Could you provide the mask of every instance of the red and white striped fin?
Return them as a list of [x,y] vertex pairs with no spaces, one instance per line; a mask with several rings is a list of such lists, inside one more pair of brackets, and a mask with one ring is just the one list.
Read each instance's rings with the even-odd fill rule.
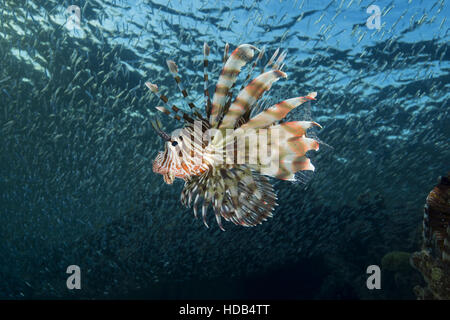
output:
[[223,110],[227,97],[229,91],[235,82],[238,75],[242,67],[253,58],[255,47],[248,44],[243,44],[236,48],[226,62],[223,68],[217,83],[212,103],[212,108],[210,118],[209,120],[212,127],[216,127],[222,115]]
[[277,70],[272,70],[258,76],[245,87],[245,89],[240,92],[226,114],[225,114],[221,124],[219,128],[234,128],[237,120],[253,106],[263,93],[271,88],[272,83],[276,81],[281,77],[287,78],[287,76],[284,72]]
[[[293,122],[288,122],[276,125],[269,128],[269,136],[268,146],[273,150],[277,150],[277,153],[271,153],[269,159],[260,159],[261,162],[260,173],[283,180],[294,180],[296,171],[305,170],[309,170],[314,171],[314,167],[306,156],[306,153],[311,150],[319,150],[319,143],[315,140],[305,136],[307,129],[316,126],[321,126],[316,123],[308,121],[295,121]],[[274,130],[278,130],[276,135]]]
[[262,58],[262,55],[263,57],[265,51],[265,47],[263,47],[260,51],[257,57],[252,65],[252,66],[245,79],[240,89],[239,88],[239,92],[241,91],[245,88],[245,84],[248,82],[251,77],[254,70],[257,64]]
[[253,128],[251,129],[265,128],[271,125],[277,121],[279,121],[286,117],[287,114],[292,110],[305,102],[310,100],[314,100],[317,95],[317,92],[311,92],[307,96],[294,98],[283,101],[271,107],[251,118],[248,122],[241,126],[241,128],[246,129]]
[[318,151],[319,145],[316,140],[302,136],[296,136],[284,141],[285,142],[280,143],[279,166],[278,170],[274,177],[284,180],[293,180],[296,172],[300,170],[309,170],[314,171],[314,167],[311,163],[309,158],[306,157],[306,152],[312,150]]
[[[249,80],[257,64],[261,59],[265,51],[265,47],[263,47],[260,51],[250,70],[247,75],[241,87],[238,92],[242,91],[245,87],[246,84]],[[235,86],[235,82],[230,89],[227,95],[227,101],[223,110],[223,115],[227,113],[230,106],[231,106],[232,100],[232,91]],[[241,122],[245,123],[248,119],[247,117],[246,119]],[[219,125],[220,127],[220,122]]]
[[280,136],[285,139],[289,139],[293,137],[305,136],[308,129],[315,126],[322,128],[321,125],[313,121],[293,121],[291,122],[285,122],[278,125],[280,129],[282,132]]
[[288,153],[293,153],[297,155],[305,155],[307,151],[312,150],[318,151],[319,147],[319,143],[315,140],[314,139],[303,136],[296,136],[287,140],[286,142],[287,148],[283,143],[282,145]]
[[280,159],[279,167],[277,172],[274,177],[281,180],[288,180],[290,181],[295,180],[295,174],[296,172],[305,170],[314,171],[315,169],[314,165],[311,163],[310,159],[305,156],[298,156],[294,154],[288,154],[282,159]]

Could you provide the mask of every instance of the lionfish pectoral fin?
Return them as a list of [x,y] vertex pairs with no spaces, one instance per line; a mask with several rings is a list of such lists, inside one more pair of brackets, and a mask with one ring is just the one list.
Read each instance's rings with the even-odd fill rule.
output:
[[218,224],[219,228],[223,231],[225,231],[225,230],[222,224],[221,217],[220,213],[216,213],[215,215],[217,224]]
[[198,210],[197,208],[198,202],[200,199],[200,194],[197,193],[196,196],[195,201],[194,199],[193,210],[195,219],[198,219]]
[[[277,199],[272,186],[267,178],[243,165],[240,165],[230,168],[217,169],[209,173],[208,179],[203,179],[200,177],[193,177],[186,182],[183,193],[186,193],[185,197],[189,197],[193,185],[200,185],[199,190],[203,190],[197,195],[204,200],[202,207],[202,215],[204,223],[207,227],[206,219],[207,209],[210,204],[213,207],[217,222],[221,230],[224,230],[222,223],[222,218],[237,225],[248,226],[254,226],[261,223],[271,217]],[[196,212],[196,204],[194,204],[194,209]]]
[[[214,211],[216,219],[216,221],[222,231],[226,231],[225,230],[222,224],[222,216],[221,216],[219,208],[222,208],[223,200],[223,196],[217,193],[215,195],[214,207]],[[216,192],[217,190],[217,185],[216,187]]]

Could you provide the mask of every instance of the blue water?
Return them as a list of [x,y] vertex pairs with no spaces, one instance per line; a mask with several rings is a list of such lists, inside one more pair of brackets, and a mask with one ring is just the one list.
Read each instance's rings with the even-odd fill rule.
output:
[[[1,1],[0,26],[0,278],[0,298],[230,298],[350,299],[413,299],[412,286],[422,283],[421,276],[411,270],[383,270],[382,290],[366,289],[366,266],[381,265],[383,256],[392,251],[411,252],[420,248],[422,209],[427,195],[440,175],[447,173],[450,163],[449,66],[449,5],[444,1],[304,1],[77,1],[81,14],[80,24],[69,29],[67,8],[74,3],[66,1]],[[291,115],[319,122],[324,128],[314,133],[322,143],[319,151],[312,156],[316,171],[309,183],[274,182],[280,203],[272,220],[252,229],[225,224],[226,233],[213,224],[209,230],[178,202],[183,183],[166,186],[161,177],[152,172],[152,160],[163,145],[149,125],[158,101],[146,90],[145,81],[155,82],[173,101],[182,105],[181,97],[165,65],[166,58],[177,61],[184,85],[197,105],[203,105],[203,42],[210,45],[210,94],[220,71],[225,42],[233,49],[243,42],[266,48],[264,64],[277,47],[289,51],[284,69],[289,78],[277,82],[270,91],[275,99],[292,97],[318,91],[317,101]],[[81,267],[83,290],[67,290],[65,269],[73,263]],[[368,29],[366,9],[373,4],[381,8],[380,29]],[[179,125],[169,120],[163,123],[170,130]]]

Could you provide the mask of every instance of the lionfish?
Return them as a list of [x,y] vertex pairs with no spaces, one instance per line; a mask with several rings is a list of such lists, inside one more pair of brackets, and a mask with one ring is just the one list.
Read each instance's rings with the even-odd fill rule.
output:
[[[184,187],[181,194],[181,203],[188,208],[192,206],[196,218],[200,202],[203,221],[208,228],[206,217],[209,206],[213,208],[218,225],[223,231],[222,218],[237,225],[246,226],[255,226],[273,215],[272,211],[277,204],[277,197],[268,177],[284,180],[295,180],[294,174],[301,170],[314,170],[314,166],[306,155],[306,151],[319,149],[318,141],[306,136],[306,130],[314,126],[321,127],[318,123],[310,121],[300,121],[286,122],[282,121],[289,112],[306,101],[315,100],[316,92],[282,101],[266,109],[261,98],[265,92],[269,90],[274,82],[288,76],[282,70],[287,51],[280,53],[278,48],[259,75],[249,82],[251,75],[264,53],[265,49],[259,49],[249,44],[241,44],[229,55],[229,45],[226,44],[223,59],[223,66],[211,101],[208,89],[208,57],[211,49],[205,42],[203,49],[204,81],[204,113],[189,99],[187,91],[183,88],[177,65],[171,60],[166,61],[170,71],[190,109],[189,113],[170,103],[167,97],[160,93],[157,85],[149,82],[145,85],[165,104],[155,108],[172,118],[184,123],[184,127],[169,135],[163,131],[159,117],[151,121],[152,126],[165,142],[165,150],[158,153],[153,163],[153,171],[163,175],[165,183],[172,184],[175,178],[184,179]],[[234,101],[232,92],[241,69],[254,58],[255,52],[258,54]]]

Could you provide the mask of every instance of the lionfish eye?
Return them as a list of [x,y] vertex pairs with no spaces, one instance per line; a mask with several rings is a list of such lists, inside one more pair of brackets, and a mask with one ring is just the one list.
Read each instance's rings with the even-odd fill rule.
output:
[[177,141],[172,141],[171,143],[173,147],[174,145],[174,147],[178,145],[178,142]]

